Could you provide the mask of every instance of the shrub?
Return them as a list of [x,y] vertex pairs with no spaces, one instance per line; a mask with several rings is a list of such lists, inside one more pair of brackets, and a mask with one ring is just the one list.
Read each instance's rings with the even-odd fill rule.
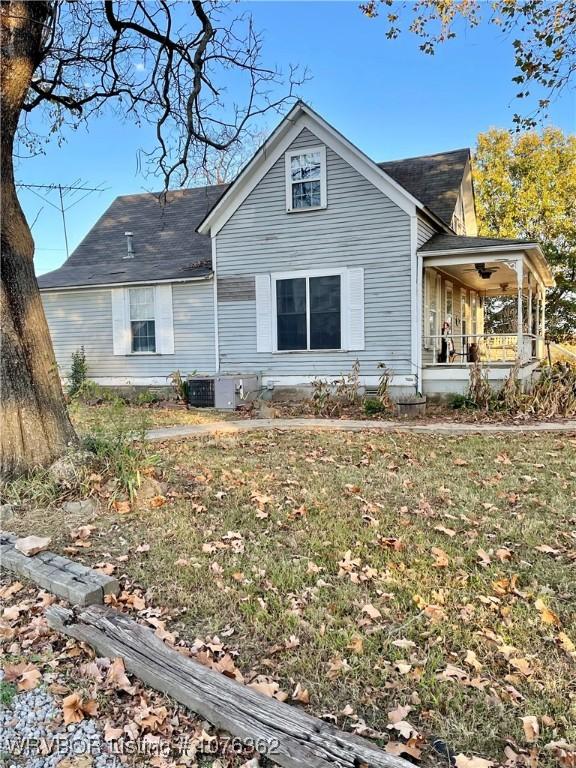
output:
[[454,393],[448,396],[448,403],[449,407],[455,410],[465,409],[476,408],[476,405],[469,395],[456,393]]
[[356,405],[360,402],[359,381],[360,362],[356,360],[349,374],[344,374],[337,379],[331,381],[321,378],[314,379],[312,383],[312,402],[315,413],[319,415],[332,417],[340,415],[343,407]]
[[151,423],[144,411],[138,419],[128,419],[126,413],[126,405],[119,400],[112,404],[112,411],[105,420],[95,425],[89,435],[84,438],[84,447],[95,454],[97,465],[101,474],[111,479],[114,484],[112,499],[126,495],[132,500],[141,482],[141,471],[144,466],[156,462],[156,457],[147,454],[143,439]]
[[376,398],[366,398],[363,405],[366,416],[371,416],[376,415],[387,412],[389,409],[385,406],[383,404],[380,399]]
[[[166,377],[175,391],[178,399],[184,402],[188,402],[189,387],[187,378],[182,377],[180,370],[176,370]],[[188,375],[192,376],[195,375],[196,371],[194,371]]]
[[476,362],[471,365],[470,370],[470,382],[467,397],[474,406],[474,407],[488,411],[493,403],[494,393],[488,381],[488,373],[484,369],[480,362]]
[[333,393],[333,386],[327,379],[315,378],[312,383],[312,402],[314,411],[318,415],[327,416],[331,416],[335,415],[340,405],[335,401]]
[[339,379],[335,380],[333,384],[334,388],[334,397],[344,405],[353,405],[358,403],[360,398],[359,390],[360,386],[360,363],[357,359],[352,366],[350,373],[342,375]]
[[157,402],[161,399],[158,394],[146,389],[138,393],[134,401],[136,405],[147,405],[152,404]]
[[384,410],[394,410],[394,403],[390,394],[390,385],[393,375],[392,369],[388,368],[385,363],[379,363],[378,367],[382,372],[380,376],[377,391],[377,397],[383,407]]
[[494,391],[490,386],[487,379],[487,373],[483,371],[480,364],[473,365],[470,370],[470,386],[466,398],[473,406],[489,412],[499,412],[519,416],[533,416],[550,418],[576,416],[576,365],[561,361],[544,368],[540,377],[528,392],[523,392],[518,374],[519,370],[519,362],[512,367],[500,390]]
[[88,368],[84,346],[81,346],[79,349],[72,353],[71,360],[71,367],[69,377],[68,393],[70,397],[76,396],[81,390],[87,379]]

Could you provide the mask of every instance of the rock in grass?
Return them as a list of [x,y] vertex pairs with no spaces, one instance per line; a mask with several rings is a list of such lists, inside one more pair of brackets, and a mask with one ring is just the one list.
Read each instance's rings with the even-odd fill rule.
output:
[[31,535],[26,537],[17,539],[14,546],[19,551],[26,556],[33,556],[47,549],[51,541],[51,537],[42,537]]
[[71,515],[89,518],[91,519],[97,511],[98,507],[97,502],[92,498],[65,502],[62,507],[63,511],[68,514]]
[[70,487],[79,482],[91,471],[91,467],[94,461],[94,455],[88,451],[72,451],[65,454],[55,461],[48,469],[48,473],[53,480],[60,485]]

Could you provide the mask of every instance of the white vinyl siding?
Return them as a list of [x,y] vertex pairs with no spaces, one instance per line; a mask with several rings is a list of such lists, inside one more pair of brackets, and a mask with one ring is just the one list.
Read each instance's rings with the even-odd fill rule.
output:
[[[218,277],[226,281],[251,279],[258,295],[263,275],[283,271],[347,269],[350,297],[347,306],[349,337],[346,349],[279,354],[263,344],[261,313],[255,299],[248,296],[242,300],[218,297],[218,322],[221,373],[258,372],[271,376],[335,376],[350,369],[355,360],[359,359],[362,376],[379,376],[378,362],[384,362],[399,375],[411,374],[411,260],[410,217],[327,146],[326,153],[327,208],[286,216],[286,180],[284,156],[276,162],[217,235]],[[304,129],[290,147],[294,151],[317,147],[320,141],[310,130]]]
[[425,220],[420,216],[418,216],[417,229],[417,247],[420,248],[438,231],[426,220]]
[[[86,351],[89,378],[126,378],[136,380],[154,377],[163,379],[177,368],[185,375],[194,371],[201,373],[213,373],[215,368],[213,290],[211,280],[195,283],[184,283],[156,287],[161,289],[172,288],[172,299],[169,305],[173,315],[173,353],[132,355],[128,352],[115,353],[112,317],[113,302],[118,304],[116,289],[74,290],[42,292],[42,298],[59,369],[64,377],[69,373],[72,353],[83,345]],[[160,313],[168,312],[168,302],[161,300]],[[170,349],[170,340],[165,342]],[[130,338],[127,333],[125,343]]]

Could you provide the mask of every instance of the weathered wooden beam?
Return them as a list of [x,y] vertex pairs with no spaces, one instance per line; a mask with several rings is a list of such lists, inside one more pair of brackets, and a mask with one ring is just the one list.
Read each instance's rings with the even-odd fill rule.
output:
[[95,606],[82,610],[69,610],[59,606],[50,606],[46,612],[49,627],[90,645],[99,655],[123,658],[126,669],[148,685],[167,694],[217,727],[241,739],[249,739],[274,746],[274,750],[266,756],[281,766],[288,768],[412,768],[412,764],[386,752],[362,738],[342,731],[296,707],[265,696],[169,648],[151,630],[109,607]]

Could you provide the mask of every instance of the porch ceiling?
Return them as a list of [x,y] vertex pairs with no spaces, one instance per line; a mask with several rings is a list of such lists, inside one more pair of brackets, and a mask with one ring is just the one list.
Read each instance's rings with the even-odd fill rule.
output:
[[[507,293],[510,289],[517,290],[517,280],[513,262],[523,262],[523,288],[529,288],[528,275],[543,287],[549,288],[555,285],[554,277],[539,245],[531,242],[505,239],[436,234],[419,249],[425,265],[445,270],[454,269],[464,283],[478,290],[495,294]],[[498,268],[489,278],[484,279],[474,270],[474,265],[480,263]],[[507,283],[508,287],[502,291],[501,284]],[[472,272],[466,271],[466,267],[472,268]]]
[[[516,271],[503,261],[486,261],[479,255],[466,264],[436,266],[435,268],[469,288],[481,294],[500,295],[516,295],[517,289],[517,276]],[[482,264],[486,270],[492,272],[488,278],[482,278],[474,264]],[[528,285],[528,279],[526,273],[523,282],[523,287],[527,289]],[[426,258],[423,265],[426,266]]]

